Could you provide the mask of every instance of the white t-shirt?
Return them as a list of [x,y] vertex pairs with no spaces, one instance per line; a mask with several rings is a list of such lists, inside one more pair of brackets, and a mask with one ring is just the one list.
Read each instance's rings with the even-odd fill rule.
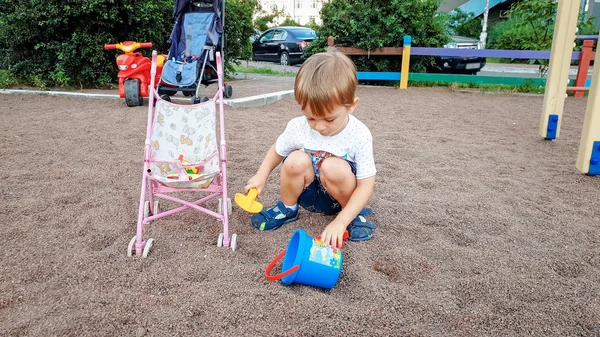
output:
[[349,115],[349,119],[348,123],[343,130],[336,135],[332,136],[323,136],[309,126],[308,122],[305,116],[297,117],[289,121],[285,130],[278,138],[276,142],[276,152],[280,155],[286,157],[296,150],[301,150],[310,154],[315,166],[315,156],[318,159],[324,159],[323,153],[327,153],[342,158],[355,164],[357,179],[363,179],[371,177],[376,174],[376,168],[374,162],[372,136],[367,126],[352,115]]

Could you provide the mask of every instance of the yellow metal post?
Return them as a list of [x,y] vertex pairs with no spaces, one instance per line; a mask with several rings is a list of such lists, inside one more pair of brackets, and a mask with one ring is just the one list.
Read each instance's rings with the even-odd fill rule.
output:
[[400,89],[407,89],[409,73],[410,59],[410,53],[412,37],[408,35],[404,37],[403,49],[402,54],[401,76],[400,83]]

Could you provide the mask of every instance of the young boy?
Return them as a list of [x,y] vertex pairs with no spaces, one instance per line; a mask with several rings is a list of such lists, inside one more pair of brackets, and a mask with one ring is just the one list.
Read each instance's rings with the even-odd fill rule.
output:
[[285,130],[270,148],[256,174],[249,179],[244,189],[247,194],[250,188],[256,188],[259,198],[272,171],[283,160],[280,181],[280,199],[275,206],[262,211],[251,218],[252,227],[262,230],[273,230],[298,219],[298,204],[307,210],[337,216],[328,224],[320,235],[323,243],[340,247],[345,230],[349,230],[349,239],[356,241],[368,240],[372,237],[375,226],[367,221],[364,215],[371,212],[364,208],[374,191],[376,170],[373,154],[372,136],[367,126],[351,115],[360,100],[355,95],[357,79],[355,66],[349,58],[340,52],[331,51],[312,55],[304,62],[295,79],[295,98],[304,114],[289,121]]

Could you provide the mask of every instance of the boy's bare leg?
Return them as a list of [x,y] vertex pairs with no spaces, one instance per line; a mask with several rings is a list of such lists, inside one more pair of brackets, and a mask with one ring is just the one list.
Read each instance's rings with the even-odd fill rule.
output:
[[314,180],[314,172],[310,156],[302,151],[295,151],[287,157],[282,166],[280,181],[280,186],[281,200],[284,204],[289,206],[297,204],[298,199],[304,188]]
[[346,160],[335,157],[329,157],[322,162],[320,169],[320,179],[322,184],[330,195],[338,201],[342,207],[345,207],[349,200],[357,185],[356,180],[356,176],[352,173],[352,169]]

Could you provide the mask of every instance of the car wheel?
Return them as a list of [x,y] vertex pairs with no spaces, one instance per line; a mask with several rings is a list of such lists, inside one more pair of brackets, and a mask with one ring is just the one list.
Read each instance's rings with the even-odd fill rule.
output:
[[286,66],[290,65],[290,61],[288,52],[284,51],[280,53],[280,64],[284,66]]

